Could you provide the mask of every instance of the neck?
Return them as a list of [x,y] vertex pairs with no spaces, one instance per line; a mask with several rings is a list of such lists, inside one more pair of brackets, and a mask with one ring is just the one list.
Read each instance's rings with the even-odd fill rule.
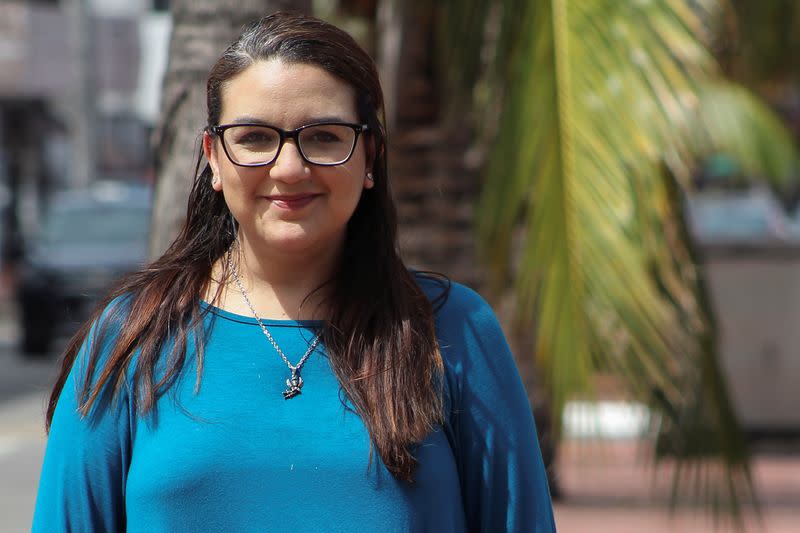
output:
[[[329,247],[316,253],[288,254],[271,254],[267,251],[257,250],[247,244],[245,239],[240,238],[241,246],[233,246],[231,259],[241,284],[257,315],[262,318],[303,320],[328,318],[325,298],[328,292],[324,284],[331,279],[339,260],[340,247]],[[252,312],[234,280],[232,272],[215,304],[228,311],[249,316]],[[216,280],[220,280],[223,268],[228,259],[227,253],[213,266],[212,279],[206,298],[212,300],[218,287]]]

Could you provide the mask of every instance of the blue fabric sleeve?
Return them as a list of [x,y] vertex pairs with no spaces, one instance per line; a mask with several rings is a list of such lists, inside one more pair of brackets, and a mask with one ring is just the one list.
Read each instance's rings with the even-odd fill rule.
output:
[[448,300],[437,315],[440,343],[445,361],[450,410],[448,431],[456,453],[466,518],[470,531],[491,532],[553,532],[555,528],[550,495],[529,401],[500,325],[488,304],[472,290],[453,283]]
[[[80,415],[78,397],[85,373],[89,347],[92,341],[88,340],[81,349],[60,395],[52,421],[41,474],[32,527],[32,532],[79,531],[124,531],[126,526],[124,496],[131,446],[131,416],[128,389],[124,387],[119,396],[112,402],[109,387],[99,398],[86,418]],[[102,354],[96,368],[102,367]],[[86,338],[94,340],[94,331]]]

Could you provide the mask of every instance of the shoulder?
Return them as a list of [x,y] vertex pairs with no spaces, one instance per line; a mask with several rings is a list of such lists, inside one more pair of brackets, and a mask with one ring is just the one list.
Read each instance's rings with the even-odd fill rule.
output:
[[117,337],[124,324],[130,319],[132,303],[133,297],[129,294],[125,294],[114,298],[109,301],[101,308],[96,311],[89,327],[90,328],[84,341],[84,349],[98,343],[104,345]]
[[83,333],[78,333],[79,343],[67,350],[74,350],[74,360],[72,364],[72,377],[77,384],[87,383],[94,387],[96,381],[107,365],[111,354],[118,341],[123,327],[131,318],[132,299],[130,295],[122,295],[112,299],[97,309],[84,327]]
[[483,297],[470,287],[453,281],[443,276],[420,272],[414,272],[414,277],[417,283],[432,304],[438,328],[445,328],[466,323],[491,327],[497,327],[497,319],[491,307]]
[[98,315],[93,325],[96,326],[103,325],[119,327],[123,323],[130,318],[131,311],[134,301],[134,294],[127,293],[122,295],[114,297],[103,306]]
[[469,419],[480,426],[485,420],[485,407],[490,406],[492,410],[517,414],[523,422],[530,416],[530,411],[514,359],[503,330],[491,306],[473,289],[457,283],[426,279],[417,282],[432,302],[437,298],[441,299],[445,286],[449,286],[445,298],[438,306],[434,305],[436,336],[444,367],[444,389],[446,412],[462,421]]
[[512,364],[507,342],[502,328],[493,310],[483,297],[471,288],[444,278],[414,272],[417,283],[433,305],[436,336],[445,366],[452,375],[464,377],[464,373],[468,370],[479,372],[488,365],[495,366],[499,364],[505,367]]

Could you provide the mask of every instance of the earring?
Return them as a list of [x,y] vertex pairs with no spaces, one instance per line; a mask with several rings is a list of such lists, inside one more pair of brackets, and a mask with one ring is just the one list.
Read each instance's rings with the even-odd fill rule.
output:
[[218,176],[216,175],[214,175],[212,179],[212,185],[216,185],[218,184],[220,180]]
[[367,172],[366,174],[366,178],[370,181],[374,181],[374,180],[373,176],[371,172]]

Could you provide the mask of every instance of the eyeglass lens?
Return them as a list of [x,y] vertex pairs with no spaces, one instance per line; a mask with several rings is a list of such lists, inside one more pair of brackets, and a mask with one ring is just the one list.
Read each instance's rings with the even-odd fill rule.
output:
[[[339,124],[322,124],[308,127],[300,131],[297,139],[300,151],[309,162],[324,165],[338,164],[347,160],[350,156],[356,140],[356,132],[352,127]],[[242,125],[230,127],[224,131],[224,140],[230,157],[236,164],[253,165],[270,162],[274,160],[280,147],[280,135],[278,131],[268,126],[257,126]]]

